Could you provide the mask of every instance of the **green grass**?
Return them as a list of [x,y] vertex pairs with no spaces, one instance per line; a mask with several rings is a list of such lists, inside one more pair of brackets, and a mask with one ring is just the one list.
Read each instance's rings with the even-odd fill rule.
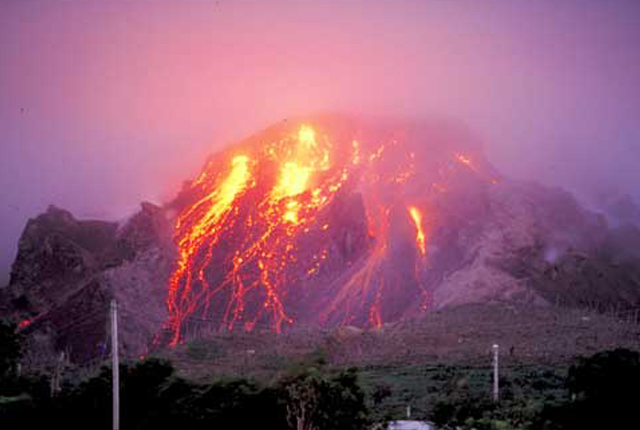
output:
[[183,376],[190,379],[207,380],[224,376],[248,378],[268,382],[297,366],[308,364],[322,359],[327,367],[336,371],[353,366],[360,369],[360,381],[368,396],[369,406],[375,420],[406,418],[406,407],[410,404],[413,419],[429,419],[437,403],[464,398],[487,399],[491,397],[492,383],[490,346],[498,340],[504,353],[501,358],[501,404],[523,411],[568,396],[564,386],[568,366],[578,356],[615,346],[637,348],[638,327],[625,324],[606,316],[575,310],[545,307],[502,307],[497,306],[466,306],[428,314],[423,319],[390,326],[384,330],[346,335],[339,331],[309,330],[278,335],[268,332],[214,334],[209,340],[196,340],[166,352]]
[[[450,396],[465,394],[490,397],[492,388],[492,377],[490,368],[442,365],[380,366],[363,368],[360,373],[361,381],[369,400],[369,406],[375,420],[392,419],[401,419],[406,417],[407,405],[411,406],[412,419],[428,419],[436,403]],[[524,400],[533,402],[566,396],[564,381],[567,368],[535,365],[523,365],[502,369],[501,384],[501,392],[504,400]],[[389,394],[381,399],[376,399],[374,395],[385,392]]]

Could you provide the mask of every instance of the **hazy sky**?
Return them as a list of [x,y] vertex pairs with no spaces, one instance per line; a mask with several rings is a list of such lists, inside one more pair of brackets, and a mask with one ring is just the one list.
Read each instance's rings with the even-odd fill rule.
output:
[[141,200],[160,202],[173,194],[183,180],[193,175],[210,151],[282,118],[326,110],[414,116],[443,115],[463,119],[483,140],[488,157],[503,173],[520,178],[534,178],[579,192],[584,200],[598,193],[629,193],[640,199],[640,60],[640,0],[508,1],[254,1],[75,1],[1,0],[0,15],[0,284],[16,251],[17,240],[26,221],[52,203],[70,209],[76,216],[119,219],[131,214]]

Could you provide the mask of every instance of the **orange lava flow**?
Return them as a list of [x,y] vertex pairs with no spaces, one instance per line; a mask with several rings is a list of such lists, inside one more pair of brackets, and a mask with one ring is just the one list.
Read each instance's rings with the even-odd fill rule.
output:
[[[197,202],[180,215],[176,224],[176,234],[179,238],[178,242],[179,256],[177,268],[170,278],[169,296],[167,301],[169,313],[172,317],[171,323],[174,330],[174,337],[171,342],[175,344],[178,340],[183,316],[193,310],[195,302],[189,300],[193,270],[198,265],[196,272],[203,279],[203,269],[208,263],[211,258],[206,258],[201,262],[196,261],[196,253],[206,242],[210,248],[219,238],[219,234],[226,218],[233,208],[233,203],[237,195],[244,190],[250,177],[248,157],[242,155],[233,158],[228,176],[219,184],[208,195]],[[183,288],[179,287],[184,284]]]
[[414,206],[409,206],[408,210],[416,228],[416,243],[419,250],[422,256],[426,256],[426,251],[425,236],[422,225],[422,215],[419,209]]
[[[425,215],[419,208],[428,208],[426,199],[448,192],[451,177],[459,171],[484,174],[482,160],[458,153],[446,152],[440,164],[425,164],[426,157],[420,158],[420,151],[391,136],[377,140],[355,133],[339,135],[342,140],[332,140],[316,126],[301,124],[268,131],[209,161],[201,173],[180,196],[174,228],[177,257],[170,279],[167,298],[169,343],[176,346],[191,333],[206,330],[253,330],[257,327],[280,332],[302,317],[312,321],[380,327],[392,313],[385,305],[385,294],[405,288],[405,277],[389,275],[394,248],[391,235],[394,230],[393,214],[407,210],[415,227],[416,264],[414,288],[428,289],[421,281],[429,267],[426,256]],[[340,211],[351,206],[341,203],[354,197],[359,194],[361,205],[355,212],[362,220]],[[306,314],[289,306],[301,298],[312,297]],[[309,285],[320,290],[316,296],[305,290]],[[353,258],[340,255],[348,247]],[[330,291],[330,297],[322,297],[323,291]],[[435,218],[429,213],[429,227]],[[314,300],[323,302],[316,309]],[[458,170],[459,163],[467,167]]]
[[[291,282],[287,274],[287,267],[298,264],[307,264],[306,273],[312,272],[326,256],[326,251],[317,255],[312,263],[298,261],[297,238],[312,228],[318,215],[330,202],[348,178],[348,171],[331,163],[331,144],[325,139],[319,139],[312,127],[303,124],[296,134],[282,140],[268,143],[259,154],[235,156],[225,178],[214,179],[210,173],[204,172],[191,186],[197,191],[206,190],[206,195],[182,211],[176,220],[175,235],[179,253],[177,266],[170,279],[169,292],[167,303],[170,316],[169,327],[173,335],[170,343],[174,345],[180,342],[185,323],[197,318],[207,318],[211,301],[224,296],[225,308],[220,314],[219,326],[231,330],[241,321],[247,330],[252,330],[260,319],[270,320],[274,331],[280,332],[283,324],[294,323],[282,304]],[[210,283],[210,273],[216,248],[232,242],[234,250],[232,260],[219,262],[231,266],[216,284]],[[260,192],[267,181],[270,187],[269,192]],[[270,173],[273,180],[263,179]],[[246,303],[250,294],[253,303]]]

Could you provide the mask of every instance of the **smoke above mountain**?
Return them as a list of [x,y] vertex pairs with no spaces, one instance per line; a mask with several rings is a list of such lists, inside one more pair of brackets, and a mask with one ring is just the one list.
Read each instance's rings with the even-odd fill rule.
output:
[[505,175],[565,187],[594,209],[629,214],[639,198],[635,186],[640,168],[636,119],[640,106],[640,90],[635,79],[640,75],[640,58],[635,41],[640,39],[640,6],[634,1],[573,3],[541,2],[317,2],[237,3],[222,1],[115,3],[29,1],[3,1],[0,8],[0,147],[0,186],[3,209],[0,213],[0,260],[4,273],[15,256],[18,237],[27,220],[54,203],[84,218],[124,219],[133,213],[139,201],[169,202],[184,180],[197,172],[204,158],[221,147],[282,119],[320,111],[348,111],[360,114],[416,118],[442,116],[466,123],[481,143],[485,156]]

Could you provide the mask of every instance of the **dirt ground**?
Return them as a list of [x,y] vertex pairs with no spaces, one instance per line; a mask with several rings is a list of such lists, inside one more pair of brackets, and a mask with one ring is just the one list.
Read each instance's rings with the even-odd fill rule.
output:
[[224,333],[186,343],[165,354],[174,361],[182,375],[198,379],[216,376],[271,377],[283,370],[291,363],[309,356],[321,356],[332,366],[345,367],[438,365],[481,366],[490,365],[492,345],[499,344],[501,363],[506,366],[534,364],[539,365],[556,365],[568,363],[577,356],[593,354],[598,351],[620,347],[640,350],[640,326],[613,316],[582,310],[548,307],[519,307],[495,304],[465,306],[427,314],[423,318],[386,325],[378,329],[362,330],[353,327],[325,330],[299,328],[288,333],[276,334],[269,332],[239,333]]

